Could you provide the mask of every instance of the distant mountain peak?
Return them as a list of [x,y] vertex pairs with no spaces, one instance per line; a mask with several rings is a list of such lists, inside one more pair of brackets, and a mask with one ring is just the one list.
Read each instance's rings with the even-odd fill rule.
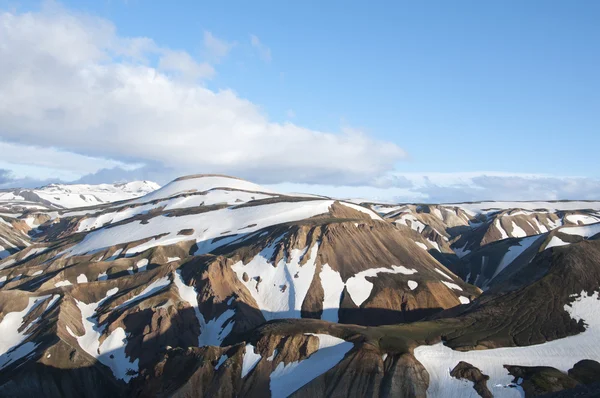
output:
[[134,181],[130,182],[106,184],[59,184],[53,183],[38,188],[26,189],[19,188],[5,191],[0,193],[0,207],[7,208],[16,207],[58,209],[68,209],[92,206],[136,198],[147,194],[160,188],[159,184],[149,181]]

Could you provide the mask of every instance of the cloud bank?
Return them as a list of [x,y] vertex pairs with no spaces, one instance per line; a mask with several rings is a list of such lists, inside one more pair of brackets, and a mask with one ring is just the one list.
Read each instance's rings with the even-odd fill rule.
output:
[[496,172],[469,172],[465,173],[391,173],[377,179],[375,184],[367,186],[324,186],[305,184],[283,184],[271,185],[272,188],[289,192],[308,192],[343,198],[359,198],[365,201],[400,203],[404,202],[417,203],[452,203],[474,201],[497,200],[525,201],[540,200],[600,200],[600,180],[592,178],[574,177],[556,177],[534,174],[516,174]]
[[[79,169],[80,175],[130,164],[142,164],[166,170],[171,174],[162,176],[163,180],[185,173],[214,172],[231,174],[265,183],[289,181],[309,183],[368,184],[373,179],[393,169],[395,163],[405,157],[405,152],[394,143],[375,140],[359,131],[347,129],[336,132],[315,131],[292,123],[274,123],[256,105],[230,90],[212,91],[203,83],[217,73],[213,64],[178,49],[165,48],[147,37],[120,37],[114,25],[108,21],[49,5],[39,12],[25,13],[4,12],[0,14],[0,130],[0,140],[6,145],[20,146],[23,153],[31,151],[31,147],[52,148],[70,156],[103,159],[96,170]],[[232,50],[233,45],[207,32],[199,40],[212,60],[221,60]],[[265,60],[271,59],[270,50],[254,36],[251,42]]]

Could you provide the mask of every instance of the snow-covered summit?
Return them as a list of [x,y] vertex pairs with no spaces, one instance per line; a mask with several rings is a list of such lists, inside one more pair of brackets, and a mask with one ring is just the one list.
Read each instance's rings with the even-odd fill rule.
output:
[[75,208],[92,206],[107,203],[131,199],[145,195],[161,187],[157,183],[149,181],[135,181],[125,183],[103,184],[94,185],[88,184],[50,184],[39,188],[29,189],[16,189],[3,192],[0,193],[0,202],[5,204],[10,203],[17,206],[21,204],[25,207],[35,203],[50,208]]
[[178,178],[145,196],[135,201],[136,203],[140,203],[169,198],[178,195],[189,193],[198,193],[216,190],[224,190],[228,191],[233,190],[276,194],[276,192],[251,182],[237,178],[223,175],[205,174],[197,174]]

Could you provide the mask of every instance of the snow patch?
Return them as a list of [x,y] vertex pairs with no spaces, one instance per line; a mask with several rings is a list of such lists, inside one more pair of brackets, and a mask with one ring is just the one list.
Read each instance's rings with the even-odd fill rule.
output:
[[586,224],[584,225],[596,223],[600,220],[597,218],[592,216],[580,214],[576,214],[574,215],[570,215],[566,216],[566,219],[570,222],[574,224]]
[[597,224],[592,224],[584,226],[576,227],[565,227],[560,229],[560,232],[566,234],[571,235],[575,235],[580,236],[584,238],[589,238],[595,235],[600,233],[600,223],[595,223]]
[[460,286],[454,283],[443,281],[442,281],[448,288],[461,291],[463,290]]
[[430,240],[432,239],[427,239],[427,241],[431,244],[434,249],[440,252],[441,252],[439,245],[438,246],[437,242]]
[[546,226],[540,223],[538,219],[536,218],[533,219],[533,220],[537,227],[539,232],[541,233],[545,233],[549,231],[548,230]]
[[339,273],[339,272],[333,270],[328,264],[324,264],[320,273],[319,276],[324,292],[323,309],[323,313],[320,319],[336,323],[339,321],[339,317],[338,313],[341,300],[341,296],[344,289],[345,285]]
[[425,229],[426,225],[417,219],[414,215],[410,214],[406,214],[394,221],[397,224],[408,226],[412,229],[419,233],[420,233]]
[[506,232],[502,227],[500,223],[499,219],[496,219],[494,223],[495,228],[500,232],[501,236],[500,240],[506,239],[510,237],[508,235]]
[[223,354],[219,359],[217,365],[216,364],[215,368],[217,371],[221,365],[228,359],[228,356],[225,354]]
[[423,243],[419,242],[415,242],[416,245],[422,249],[426,251],[428,250],[428,247]]
[[339,203],[347,207],[349,207],[360,212],[367,214],[374,220],[383,221],[383,219],[377,214],[371,210],[362,206],[346,202],[344,202],[340,201]]
[[453,280],[450,276],[441,270],[437,268],[435,268],[436,273],[437,272],[446,278],[450,280]]
[[242,363],[242,373],[241,378],[245,378],[248,374],[258,363],[263,357],[259,354],[255,354],[255,348],[252,344],[248,343],[245,347],[245,351]]
[[171,282],[168,276],[166,276],[161,278],[154,281],[150,284],[140,293],[120,304],[116,309],[120,309],[125,307],[132,303],[132,302],[136,302],[141,300],[154,294],[161,290],[165,287],[171,284]]
[[545,249],[549,249],[553,247],[558,247],[568,245],[571,243],[565,242],[556,236],[553,236],[546,246]]
[[392,265],[391,268],[374,268],[359,272],[346,281],[346,288],[355,304],[359,307],[370,296],[373,286],[374,285],[365,278],[369,277],[375,277],[380,273],[400,274],[411,275],[418,272],[416,269],[409,269],[403,266]]
[[453,248],[454,251],[458,258],[461,258],[465,256],[471,252],[471,250],[467,249],[466,248],[467,244],[461,248]]
[[513,228],[512,232],[512,236],[517,238],[526,237],[527,235],[528,234],[513,221],[512,222],[512,228]]
[[149,265],[149,260],[147,259],[141,259],[136,263],[136,267],[138,272],[142,272],[146,270],[148,263]]

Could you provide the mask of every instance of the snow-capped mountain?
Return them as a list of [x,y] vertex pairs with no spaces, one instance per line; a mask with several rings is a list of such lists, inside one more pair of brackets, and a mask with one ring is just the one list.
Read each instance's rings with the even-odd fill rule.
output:
[[0,262],[0,395],[185,397],[206,396],[417,396],[523,396],[576,388],[592,390],[599,379],[600,287],[600,202],[472,203],[444,205],[359,203],[316,196],[282,194],[244,180],[220,175],[197,175],[179,178],[161,188],[147,181],[116,186],[48,186],[34,192],[38,200],[16,191],[5,195],[6,202],[41,203],[40,208],[0,217],[0,244],[5,252]]
[[[161,187],[157,184],[149,181],[136,181],[127,183],[91,185],[78,184],[72,185],[51,184],[37,189],[17,189],[0,191],[0,260],[28,246],[32,235],[34,235],[41,224],[58,219],[60,215],[65,214],[65,209],[91,207],[141,197]],[[87,211],[79,211],[80,215]]]
[[159,184],[149,181],[136,181],[126,183],[104,184],[93,185],[83,184],[52,184],[33,189],[17,189],[0,191],[0,209],[9,207],[19,209],[67,209],[91,206],[130,199],[145,195],[159,188]]

